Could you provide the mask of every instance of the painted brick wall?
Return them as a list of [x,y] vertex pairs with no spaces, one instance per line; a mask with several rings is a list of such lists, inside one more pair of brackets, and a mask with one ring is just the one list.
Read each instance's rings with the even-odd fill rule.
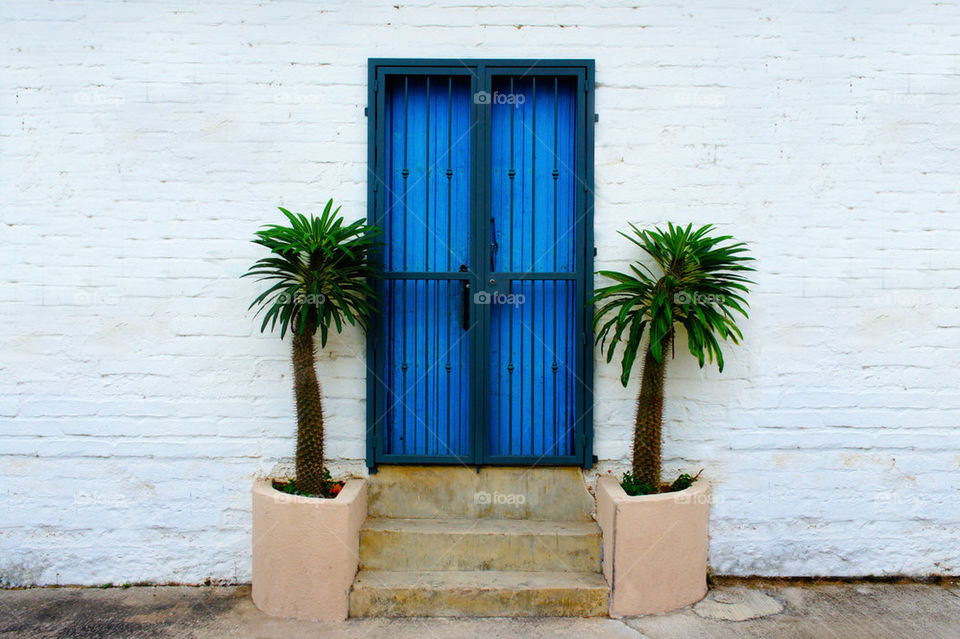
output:
[[[4,2],[0,50],[0,269],[0,578],[9,583],[249,580],[249,480],[292,452],[293,408],[287,344],[257,333],[247,307],[255,285],[238,277],[259,252],[248,240],[279,204],[309,210],[334,195],[351,217],[365,214],[366,60],[369,56],[590,57],[597,60],[596,224],[599,268],[622,266],[635,253],[615,232],[627,223],[711,222],[751,243],[761,269],[743,347],[729,349],[727,372],[702,371],[682,352],[669,369],[665,469],[705,472],[715,484],[710,562],[715,573],[780,575],[960,573],[960,391],[956,390],[960,351],[960,127],[960,10],[952,3],[737,3],[559,4],[542,0],[490,7],[454,0],[390,3],[214,2],[182,9],[173,3]],[[362,338],[350,332],[319,357],[329,425],[328,447],[340,470],[363,472],[364,370]],[[615,367],[598,367],[595,445],[603,468],[624,468],[637,387],[620,388]]]

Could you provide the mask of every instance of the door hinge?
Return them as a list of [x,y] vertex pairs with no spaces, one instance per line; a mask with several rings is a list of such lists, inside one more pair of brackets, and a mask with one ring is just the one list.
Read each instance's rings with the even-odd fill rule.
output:
[[369,107],[364,107],[364,116],[367,117],[369,116]]
[[594,115],[594,122],[597,123],[599,122],[599,115],[600,114],[596,113]]

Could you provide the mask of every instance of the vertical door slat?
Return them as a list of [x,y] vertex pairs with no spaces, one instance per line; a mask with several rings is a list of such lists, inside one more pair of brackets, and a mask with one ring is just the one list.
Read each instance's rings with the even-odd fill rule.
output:
[[576,390],[576,365],[572,337],[576,312],[574,279],[524,279],[524,273],[574,273],[575,189],[575,131],[569,125],[575,121],[576,81],[572,76],[533,76],[493,76],[493,93],[509,96],[492,102],[490,178],[492,229],[498,250],[492,261],[494,268],[491,279],[498,280],[498,273],[519,273],[520,278],[497,290],[512,297],[495,299],[491,307],[490,364],[491,386],[488,454],[494,457],[561,457],[575,455],[573,409]]
[[389,76],[384,88],[385,185],[383,224],[385,230],[384,269],[391,277],[378,284],[387,316],[381,324],[385,347],[376,372],[384,388],[381,449],[386,456],[414,460],[422,457],[459,459],[473,454],[469,438],[469,354],[461,319],[462,281],[438,279],[412,273],[459,274],[460,263],[469,265],[470,241],[471,92],[468,76]]

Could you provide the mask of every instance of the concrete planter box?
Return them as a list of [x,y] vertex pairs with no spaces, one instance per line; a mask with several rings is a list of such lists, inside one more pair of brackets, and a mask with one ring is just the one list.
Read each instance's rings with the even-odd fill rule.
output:
[[597,480],[597,515],[603,535],[603,573],[611,587],[610,616],[615,618],[672,611],[700,600],[708,592],[706,583],[710,487],[706,481],[700,480],[687,489],[679,492],[633,497],[628,496],[614,477],[604,476]]
[[273,489],[271,480],[256,480],[253,489],[253,562],[252,597],[257,608],[270,615],[315,621],[324,620],[342,620],[347,618],[349,592],[358,568],[359,548],[359,531],[367,513],[367,481],[362,479],[350,479],[335,499],[312,498],[286,494]]

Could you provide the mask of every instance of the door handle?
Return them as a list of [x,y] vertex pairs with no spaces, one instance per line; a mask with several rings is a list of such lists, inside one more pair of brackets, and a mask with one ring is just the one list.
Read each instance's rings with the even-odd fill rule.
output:
[[495,218],[491,217],[490,230],[491,235],[490,248],[490,271],[496,271],[495,261],[495,257],[498,250],[498,245],[496,238]]
[[[470,327],[470,285],[469,280],[463,280],[463,285],[461,303],[461,321],[463,330],[468,331]],[[459,269],[461,273],[469,272],[466,264],[462,264]]]

